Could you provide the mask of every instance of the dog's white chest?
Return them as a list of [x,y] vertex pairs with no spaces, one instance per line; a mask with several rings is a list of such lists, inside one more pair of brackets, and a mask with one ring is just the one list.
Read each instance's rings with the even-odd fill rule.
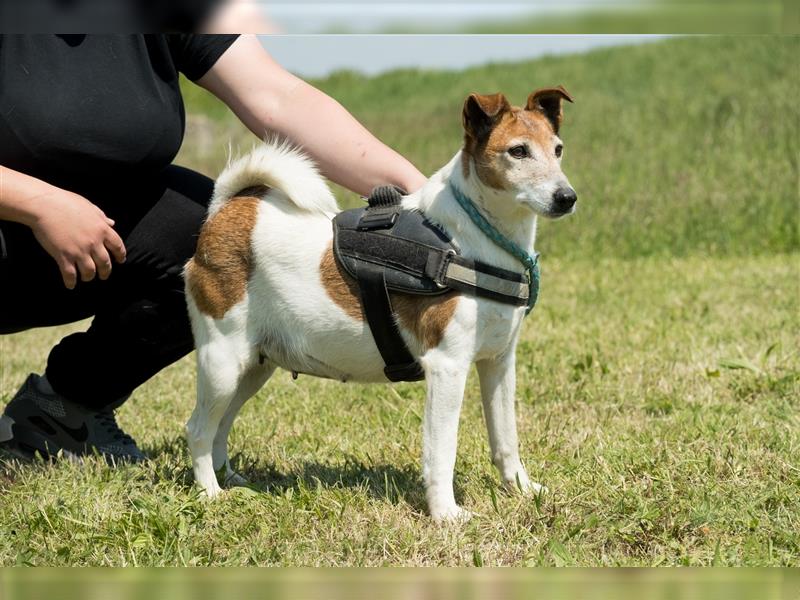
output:
[[524,307],[513,307],[490,301],[479,301],[476,322],[477,344],[475,360],[479,360],[496,357],[512,349],[518,334],[524,314]]

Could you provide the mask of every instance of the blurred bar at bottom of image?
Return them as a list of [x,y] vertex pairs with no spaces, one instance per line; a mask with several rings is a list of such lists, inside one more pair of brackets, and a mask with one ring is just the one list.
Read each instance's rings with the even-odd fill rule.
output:
[[259,569],[239,568],[191,569],[95,569],[78,570],[64,569],[5,569],[0,576],[3,600],[31,600],[45,597],[88,600],[111,598],[118,600],[148,600],[152,598],[169,598],[173,600],[222,600],[233,597],[250,598],[352,600],[511,600],[533,599],[552,600],[781,600],[795,598],[800,585],[800,576],[796,570],[757,568],[729,569],[705,568],[668,569],[587,569],[573,568],[551,569],[391,569]]

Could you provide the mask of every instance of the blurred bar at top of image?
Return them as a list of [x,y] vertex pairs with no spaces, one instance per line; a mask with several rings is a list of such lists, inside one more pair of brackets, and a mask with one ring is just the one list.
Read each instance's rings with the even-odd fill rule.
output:
[[551,34],[612,33],[789,33],[798,31],[797,2],[774,0],[513,0],[484,1],[480,0],[443,1],[439,0],[395,1],[352,0],[348,2],[309,0],[295,0],[291,2],[262,2],[265,10],[278,29],[286,33],[397,33],[512,34],[537,33]]
[[443,0],[384,1],[376,0],[297,0],[272,2],[268,0],[24,0],[0,0],[0,29],[4,32],[72,32],[194,31],[214,33],[235,32],[301,34],[503,34],[546,33],[552,34],[671,33],[686,34],[699,33],[748,34],[800,32],[800,2],[793,0],[501,0],[494,1],[470,0],[449,1]]

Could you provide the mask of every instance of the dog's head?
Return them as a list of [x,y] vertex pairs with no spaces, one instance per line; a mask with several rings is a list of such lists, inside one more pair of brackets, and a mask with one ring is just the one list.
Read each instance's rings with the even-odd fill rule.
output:
[[465,131],[464,164],[465,176],[471,168],[482,185],[543,216],[557,218],[574,212],[577,195],[561,169],[563,144],[558,135],[562,119],[562,100],[573,101],[563,86],[555,88],[541,89],[530,94],[524,108],[512,107],[503,94],[483,95],[473,93],[466,99],[463,110],[463,126]]

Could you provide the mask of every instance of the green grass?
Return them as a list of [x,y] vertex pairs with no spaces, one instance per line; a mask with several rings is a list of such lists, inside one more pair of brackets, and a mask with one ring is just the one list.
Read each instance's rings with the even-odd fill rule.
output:
[[[606,260],[600,263],[553,260],[546,263],[541,304],[527,324],[518,352],[518,407],[523,457],[533,478],[548,485],[552,493],[539,502],[502,493],[490,463],[476,377],[470,377],[462,419],[456,473],[457,498],[480,516],[461,528],[437,528],[426,516],[419,473],[420,427],[425,385],[349,385],[280,373],[244,409],[232,434],[232,453],[239,468],[261,491],[237,490],[210,504],[198,498],[181,429],[192,408],[194,366],[190,358],[172,366],[138,391],[121,410],[120,421],[155,459],[150,465],[112,471],[101,464],[5,465],[0,472],[0,518],[6,533],[0,537],[0,563],[60,564],[461,565],[710,565],[797,565],[800,554],[800,471],[796,449],[800,446],[797,288],[787,283],[799,267],[797,256],[743,259]],[[47,350],[70,327],[23,333],[4,340],[3,396],[10,396],[29,371],[40,369]]]
[[[533,478],[552,490],[539,501],[502,492],[489,460],[476,377],[470,377],[462,416],[456,477],[456,498],[479,516],[460,527],[437,527],[426,516],[419,469],[424,384],[357,386],[279,373],[243,410],[231,436],[234,461],[256,488],[234,490],[215,502],[202,502],[194,487],[182,428],[193,407],[194,367],[191,356],[167,369],[137,391],[120,411],[120,422],[154,459],[149,465],[112,470],[92,459],[86,465],[0,462],[0,564],[75,565],[800,565],[800,492],[800,356],[798,182],[797,38],[683,38],[656,45],[446,73],[402,71],[371,79],[345,72],[317,83],[355,112],[373,131],[428,171],[444,163],[459,145],[459,106],[467,92],[503,90],[518,104],[533,87],[563,83],[578,99],[567,108],[565,168],[581,196],[579,212],[569,220],[543,224],[537,247],[544,254],[541,302],[526,323],[518,349],[518,408],[522,455]],[[221,167],[228,138],[246,147],[250,141],[226,114],[201,93],[187,92],[191,128],[180,160],[214,175]],[[42,371],[48,348],[83,323],[0,337],[0,401],[8,401],[29,371]]]

